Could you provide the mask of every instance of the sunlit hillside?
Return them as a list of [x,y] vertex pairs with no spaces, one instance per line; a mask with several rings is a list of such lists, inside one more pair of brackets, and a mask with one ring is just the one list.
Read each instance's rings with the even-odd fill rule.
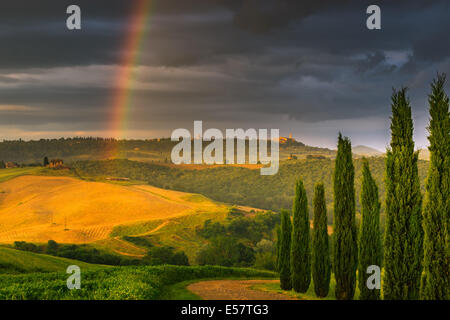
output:
[[166,190],[148,186],[121,185],[101,182],[88,182],[68,177],[28,176],[22,176],[7,181],[0,184],[0,242],[9,243],[14,241],[45,242],[52,239],[58,242],[71,243],[78,243],[91,242],[103,239],[108,239],[113,228],[120,225],[131,225],[155,220],[159,221],[194,214],[217,212],[224,212],[228,209],[225,205],[217,204],[199,195]]

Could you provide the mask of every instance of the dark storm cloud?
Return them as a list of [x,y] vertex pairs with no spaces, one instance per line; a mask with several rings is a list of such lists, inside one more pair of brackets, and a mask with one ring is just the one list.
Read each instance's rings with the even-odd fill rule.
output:
[[[153,122],[177,122],[180,126],[195,119],[227,122],[251,120],[267,117],[307,122],[333,121],[371,117],[388,118],[390,88],[404,85],[410,86],[413,104],[419,114],[423,108],[429,82],[437,71],[450,72],[450,43],[447,39],[450,26],[449,1],[395,1],[381,0],[376,2],[382,9],[382,31],[370,31],[365,28],[366,8],[373,1],[345,0],[302,1],[294,0],[151,0],[151,14],[139,61],[143,70],[137,78],[142,86],[134,89],[134,114],[130,115],[136,126],[147,127]],[[89,71],[88,66],[100,65],[113,67],[119,63],[131,13],[137,1],[110,0],[48,1],[17,1],[2,1],[0,6],[0,105],[24,105],[39,108],[39,115],[31,116],[34,111],[0,111],[0,124],[32,125],[47,122],[63,124],[75,121],[85,129],[98,122],[100,128],[108,115],[114,90],[108,81],[114,76],[99,69]],[[82,7],[82,31],[68,31],[65,26],[66,6],[75,3]],[[94,72],[100,76],[86,82]],[[55,69],[58,76],[49,71]]]
[[[346,54],[357,51],[396,48],[412,45],[419,59],[440,60],[449,49],[449,41],[445,41],[446,31],[450,25],[447,15],[448,5],[445,1],[378,1],[383,8],[383,27],[389,31],[370,34],[364,27],[365,17],[364,12],[367,5],[365,1],[345,0],[302,1],[294,0],[199,0],[195,1],[173,0],[153,0],[151,24],[148,36],[149,42],[155,43],[151,63],[172,66],[199,64],[212,55],[243,54],[262,52],[272,47],[298,47],[331,51],[337,54]],[[65,29],[65,8],[74,1],[29,1],[19,0],[4,2],[0,5],[0,41],[5,44],[0,52],[0,68],[48,67],[70,65],[113,64],[118,62],[132,8],[138,1],[108,0],[81,0],[76,2],[82,9],[83,27],[81,31],[73,32]],[[200,21],[192,20],[193,15],[211,15],[212,19]],[[230,14],[230,21],[220,19],[220,14]]]
[[2,1],[0,6],[0,41],[4,49],[0,51],[0,68],[9,69],[19,68],[71,66],[101,63],[114,63],[117,59],[117,50],[124,35],[123,26],[130,11],[130,5],[126,5],[127,1],[76,1],[82,8],[83,30],[76,32],[69,31],[66,27],[66,8],[74,1],[27,1],[19,0],[17,1]]

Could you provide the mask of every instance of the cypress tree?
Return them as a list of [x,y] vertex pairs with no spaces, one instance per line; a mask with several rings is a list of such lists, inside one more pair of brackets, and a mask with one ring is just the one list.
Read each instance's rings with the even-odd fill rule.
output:
[[43,165],[44,167],[49,165],[49,161],[47,156],[45,156],[43,160]]
[[310,226],[308,210],[308,206],[306,192],[302,181],[298,180],[296,184],[296,191],[293,203],[293,226],[291,252],[291,267],[292,283],[293,289],[297,292],[305,293],[308,289],[311,281],[311,266],[310,241]]
[[282,290],[292,290],[290,259],[291,237],[292,229],[289,211],[283,210],[281,212],[281,240],[279,260],[280,286]]
[[384,262],[385,270],[383,288],[385,299],[396,299],[401,300],[418,298],[423,256],[423,235],[421,209],[422,197],[420,193],[420,187],[417,164],[418,160],[418,152],[414,152],[413,131],[413,124],[409,100],[406,96],[406,87],[398,91],[394,90],[392,97],[391,135],[391,149],[387,149],[385,182],[386,188],[386,216]]
[[338,144],[338,149],[335,162],[334,177],[334,228],[333,251],[333,267],[336,281],[335,294],[336,298],[342,300],[349,300],[353,299],[356,283],[357,251],[357,235],[355,221],[355,199],[354,176],[354,168],[352,160],[351,142],[347,137],[343,138],[339,133]]
[[277,225],[276,232],[277,236],[276,257],[276,270],[279,271],[280,271],[280,259],[281,245],[282,239],[281,226],[279,225]]
[[428,138],[430,143],[429,149],[431,154],[426,190],[425,203],[423,213],[424,243],[424,259],[423,263],[424,271],[421,286],[421,299],[442,300],[449,299],[450,282],[449,278],[450,268],[449,262],[448,231],[450,204],[450,130],[449,107],[449,98],[444,91],[445,75],[438,75],[431,85],[432,91],[429,98],[430,123],[428,129],[430,134]]
[[381,250],[381,238],[379,222],[380,218],[380,204],[378,196],[378,189],[370,171],[368,161],[363,159],[362,182],[360,198],[361,208],[361,220],[359,237],[358,280],[361,300],[378,300],[380,297],[380,290],[376,289],[369,289],[367,286],[367,277],[368,279],[367,268],[371,265],[381,266],[382,255]]
[[327,217],[325,195],[324,187],[323,183],[319,183],[315,186],[313,203],[314,207],[313,229],[312,234],[312,274],[315,294],[319,297],[324,297],[328,296],[331,271],[330,255],[329,250],[329,242],[327,228]]

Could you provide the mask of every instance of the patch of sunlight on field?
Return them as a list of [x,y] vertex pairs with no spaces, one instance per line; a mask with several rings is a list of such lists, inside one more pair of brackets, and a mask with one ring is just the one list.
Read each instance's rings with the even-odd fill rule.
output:
[[202,195],[198,194],[194,194],[196,195],[191,195],[183,196],[182,199],[186,201],[199,203],[200,202],[210,201],[207,198]]
[[201,212],[165,220],[157,220],[126,226],[119,226],[115,227],[111,234],[116,237],[123,236],[135,236],[148,237],[154,243],[161,245],[166,245],[185,252],[188,257],[191,264],[195,262],[196,255],[201,247],[207,244],[206,240],[197,234],[197,229],[203,226],[206,220],[219,221],[225,220],[229,211],[227,207],[221,206],[215,211]]
[[69,259],[30,252],[26,252],[0,246],[0,273],[5,272],[9,273],[34,272],[46,272],[65,271],[69,265],[75,264],[84,269],[96,267],[94,265]]
[[[9,243],[14,241],[45,242],[51,239],[63,243],[81,243],[92,242],[103,239],[108,239],[113,228],[119,225],[123,226],[150,223],[155,228],[165,220],[195,214],[201,214],[215,212],[226,212],[226,206],[209,200],[198,201],[200,196],[181,192],[166,190],[150,186],[123,186],[114,184],[97,182],[88,182],[69,177],[35,176],[27,175],[14,178],[0,184],[0,242]],[[154,220],[163,221],[157,224],[152,224]],[[145,232],[153,230],[145,228]]]
[[111,237],[130,236],[138,236],[150,233],[153,230],[161,225],[166,222],[159,220],[152,220],[150,221],[140,222],[132,224],[122,225],[115,226],[112,231],[110,235]]
[[147,251],[146,249],[136,246],[131,243],[118,238],[111,238],[99,240],[93,243],[94,247],[108,251],[112,253],[119,254],[131,257],[140,258],[144,257]]
[[203,209],[213,207],[217,207],[219,206],[224,207],[224,205],[215,202],[199,194],[194,194],[177,191],[170,190],[158,188],[150,185],[142,185],[140,186],[135,186],[136,188],[164,198],[167,200],[183,203],[191,206],[196,209]]

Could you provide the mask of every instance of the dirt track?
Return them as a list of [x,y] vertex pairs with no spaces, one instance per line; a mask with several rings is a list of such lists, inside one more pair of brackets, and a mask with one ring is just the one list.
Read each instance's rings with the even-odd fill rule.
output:
[[253,290],[250,287],[257,284],[274,283],[280,282],[277,280],[214,280],[210,281],[203,281],[191,284],[187,286],[188,290],[196,294],[205,300],[295,300],[294,298],[283,294]]

